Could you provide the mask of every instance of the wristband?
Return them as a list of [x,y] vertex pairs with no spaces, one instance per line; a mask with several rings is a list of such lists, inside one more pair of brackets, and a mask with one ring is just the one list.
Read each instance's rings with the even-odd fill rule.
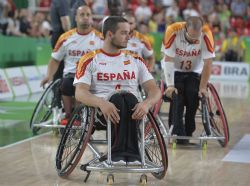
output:
[[170,86],[174,86],[174,63],[169,61],[164,61],[163,64],[163,69],[166,82],[167,87]]

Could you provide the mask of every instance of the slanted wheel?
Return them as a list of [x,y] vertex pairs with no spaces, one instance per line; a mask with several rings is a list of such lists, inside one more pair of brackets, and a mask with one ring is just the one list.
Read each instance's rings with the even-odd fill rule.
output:
[[140,185],[145,186],[147,183],[147,175],[143,174],[142,174],[140,178]]
[[218,140],[222,147],[226,147],[228,143],[229,139],[229,129],[227,119],[223,108],[221,103],[220,99],[216,90],[212,84],[208,84],[208,108],[211,126],[211,129],[214,135],[218,137],[224,137],[224,139],[222,139]]
[[[160,109],[163,101],[162,97],[156,104],[153,111],[153,115],[156,116],[158,114],[159,114]],[[161,91],[161,94],[164,95],[164,81],[162,80],[158,82],[158,85]]]
[[152,113],[150,112],[147,116],[147,118],[145,124],[145,137],[144,135],[145,143],[145,159],[146,159],[152,162],[159,167],[163,167],[162,171],[158,172],[152,172],[152,175],[158,179],[162,179],[165,175],[167,170],[168,164],[168,159],[166,146],[162,135],[159,129],[159,126]]
[[74,170],[80,160],[90,138],[93,127],[94,117],[94,109],[88,107],[83,105],[81,105],[75,109],[70,120],[68,124],[64,130],[65,130],[61,138],[61,140],[57,150],[56,157],[56,166],[59,177],[60,176],[65,178],[66,177]]
[[33,134],[37,134],[37,132],[42,128],[34,125],[44,124],[43,123],[50,120],[52,121],[53,113],[52,115],[53,109],[53,108],[58,107],[56,108],[61,108],[61,99],[60,95],[59,88],[61,81],[61,79],[57,79],[46,88],[46,89],[39,100],[35,108],[30,121],[30,127],[32,130]]
[[107,177],[107,181],[108,185],[113,185],[114,181],[114,175],[112,174],[108,174]]

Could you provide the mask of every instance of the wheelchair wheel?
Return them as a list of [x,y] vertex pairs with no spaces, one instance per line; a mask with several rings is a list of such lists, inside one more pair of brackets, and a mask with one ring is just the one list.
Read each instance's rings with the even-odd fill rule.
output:
[[152,162],[159,167],[163,167],[163,170],[159,172],[152,172],[152,175],[158,179],[162,179],[165,175],[168,167],[168,160],[167,151],[163,136],[162,135],[159,129],[159,127],[156,120],[151,112],[147,115],[147,119],[145,123],[145,137],[144,135],[145,143],[145,159]]
[[92,109],[86,106],[82,105],[75,109],[69,122],[64,130],[60,143],[57,150],[56,157],[56,168],[59,176],[65,178],[70,175],[73,170],[74,170],[81,158],[84,151],[85,150],[91,136],[92,128],[93,130],[94,113],[94,109]]
[[211,129],[216,136],[220,137],[224,137],[224,139],[219,141],[222,147],[226,147],[228,143],[229,139],[229,129],[227,119],[223,108],[221,103],[220,99],[216,90],[212,84],[208,84],[208,96],[209,94],[208,103],[208,109],[210,118],[211,128]]
[[38,126],[34,126],[36,125],[43,124],[41,123],[48,121],[50,118],[52,121],[52,109],[56,107],[61,108],[61,100],[60,95],[59,88],[61,81],[61,79],[57,79],[46,88],[46,89],[39,100],[35,108],[30,121],[30,127],[32,130],[33,134],[37,134],[37,132],[42,128]]
[[[159,114],[160,109],[163,101],[162,97],[156,104],[153,111],[153,114],[155,117],[158,113]],[[161,94],[164,95],[164,81],[162,80],[158,82],[159,87],[161,91]]]

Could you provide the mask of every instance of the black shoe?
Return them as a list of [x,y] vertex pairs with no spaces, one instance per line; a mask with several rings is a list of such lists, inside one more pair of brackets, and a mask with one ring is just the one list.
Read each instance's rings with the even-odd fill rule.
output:
[[112,160],[113,165],[126,165],[126,161],[125,157],[119,156],[114,156],[111,158]]
[[141,165],[141,160],[140,162],[139,158],[133,157],[128,157],[127,160],[127,165]]
[[184,145],[188,145],[189,144],[189,140],[187,139],[177,139],[177,144]]

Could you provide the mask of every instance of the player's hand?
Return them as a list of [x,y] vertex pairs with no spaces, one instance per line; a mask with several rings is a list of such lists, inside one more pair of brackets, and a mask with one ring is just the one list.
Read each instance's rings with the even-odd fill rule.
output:
[[116,106],[112,103],[108,101],[104,100],[103,100],[102,104],[101,102],[100,108],[107,122],[109,118],[111,122],[115,124],[119,124],[120,118],[119,114],[120,110],[116,108]]
[[206,96],[204,97],[208,97],[208,93],[206,88],[200,88],[199,93],[199,97]]
[[41,81],[40,86],[41,87],[45,88],[45,84],[50,82],[51,80],[51,78],[47,76]]
[[142,102],[136,104],[134,108],[131,110],[134,111],[132,115],[132,119],[139,120],[143,119],[143,117],[147,115],[151,106],[151,104],[150,106],[146,100]]
[[172,99],[172,95],[174,91],[177,95],[178,94],[178,90],[173,86],[169,86],[169,88],[168,86],[165,92],[167,96],[168,97]]

